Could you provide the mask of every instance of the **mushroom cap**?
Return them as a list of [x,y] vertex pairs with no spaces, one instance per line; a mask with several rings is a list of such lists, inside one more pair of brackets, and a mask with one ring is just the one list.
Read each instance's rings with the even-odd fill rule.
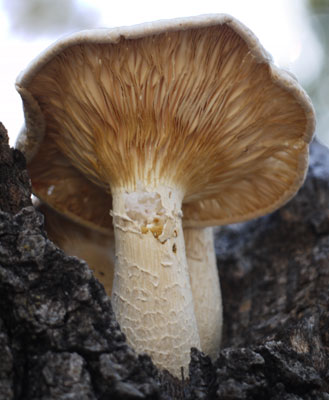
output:
[[115,253],[114,242],[114,232],[104,235],[104,234],[74,222],[69,218],[60,214],[41,202],[35,201],[34,205],[44,216],[45,227],[47,232],[48,238],[52,241],[68,255],[77,257],[80,259],[85,260],[93,271],[96,277],[102,284],[110,297],[113,285]]
[[308,162],[308,145],[313,135],[315,122],[313,107],[307,95],[292,76],[273,65],[270,57],[249,29],[230,16],[220,14],[161,21],[128,27],[84,31],[60,40],[39,56],[17,79],[16,87],[22,97],[26,121],[16,146],[26,154],[34,194],[56,210],[79,222],[105,232],[111,227],[109,192],[115,187],[135,190],[141,180],[151,187],[160,183],[182,188],[185,195],[183,202],[184,222],[186,226],[211,226],[243,221],[269,213],[288,201],[296,192],[304,180]]

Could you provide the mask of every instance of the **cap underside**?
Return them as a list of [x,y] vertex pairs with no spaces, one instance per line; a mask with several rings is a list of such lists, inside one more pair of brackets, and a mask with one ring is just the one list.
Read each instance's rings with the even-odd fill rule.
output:
[[228,24],[223,23],[213,26],[165,32],[136,39],[121,38],[117,43],[90,43],[73,45],[65,49],[44,65],[25,87],[37,102],[45,118],[46,132],[38,151],[28,166],[34,192],[52,207],[84,224],[106,229],[112,225],[109,211],[111,204],[110,190],[119,186],[132,191],[140,180],[150,186],[159,184],[178,185],[185,193],[183,209],[186,225],[218,225],[250,219],[274,210],[291,197],[303,181],[307,164],[308,145],[313,131],[313,110],[305,94],[295,81],[271,66],[266,58],[262,60],[250,50],[250,32],[248,36],[249,44]]

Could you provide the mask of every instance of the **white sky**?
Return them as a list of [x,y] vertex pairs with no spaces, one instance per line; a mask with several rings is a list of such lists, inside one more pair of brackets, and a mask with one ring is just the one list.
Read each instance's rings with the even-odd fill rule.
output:
[[[109,27],[127,25],[160,19],[211,13],[227,13],[233,15],[250,28],[258,37],[263,45],[273,56],[276,64],[293,72],[303,84],[308,84],[321,68],[322,58],[321,48],[312,32],[305,15],[304,0],[178,0],[152,1],[146,0],[128,1],[80,0],[81,3],[96,7],[100,10],[101,19],[97,25]],[[7,17],[2,8],[0,0],[0,120],[8,130],[12,146],[23,123],[23,116],[20,98],[14,87],[15,80],[20,71],[42,50],[58,38],[52,37],[46,37],[36,40],[27,40],[10,32]]]

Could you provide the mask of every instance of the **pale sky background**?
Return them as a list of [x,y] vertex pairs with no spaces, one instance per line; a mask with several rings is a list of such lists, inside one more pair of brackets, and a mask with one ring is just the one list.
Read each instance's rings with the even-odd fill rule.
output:
[[[293,72],[304,87],[310,85],[320,71],[324,59],[321,47],[312,29],[307,14],[304,0],[204,0],[194,1],[176,0],[154,1],[142,0],[128,1],[76,0],[80,7],[79,13],[85,13],[86,17],[93,20],[93,27],[110,27],[128,25],[161,19],[212,13],[227,13],[234,16],[250,28],[258,37],[263,45],[272,55],[276,64]],[[22,1],[26,5],[31,0],[0,0],[0,120],[5,126],[9,133],[11,145],[14,145],[18,133],[23,123],[23,115],[20,97],[15,89],[15,79],[21,70],[46,47],[67,32],[83,29],[84,25],[76,29],[64,27],[56,29],[59,25],[54,22],[55,28],[51,26],[51,22],[39,20],[41,25],[43,21],[46,28],[40,28],[42,33],[27,35],[12,26],[21,26],[20,18],[24,18],[24,8],[17,7]],[[22,10],[23,15],[18,13],[18,9]],[[13,17],[9,21],[8,13]],[[55,0],[51,4],[57,4]],[[329,146],[329,136],[327,140]]]

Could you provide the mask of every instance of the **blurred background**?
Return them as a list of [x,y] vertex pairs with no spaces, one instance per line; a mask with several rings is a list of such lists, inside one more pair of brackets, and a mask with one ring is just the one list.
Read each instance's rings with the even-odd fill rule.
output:
[[117,1],[93,0],[0,0],[0,120],[8,130],[12,146],[15,141],[23,122],[23,115],[20,98],[14,87],[16,77],[22,69],[45,48],[63,35],[79,30],[97,27],[112,27],[133,24],[161,19],[196,15],[208,13],[227,13],[234,16],[250,28],[258,37],[263,45],[272,55],[275,63],[279,66],[293,73],[312,98],[317,114],[317,136],[320,141],[329,147],[329,0],[198,0],[171,0],[159,1],[139,0],[135,1],[125,0]]

